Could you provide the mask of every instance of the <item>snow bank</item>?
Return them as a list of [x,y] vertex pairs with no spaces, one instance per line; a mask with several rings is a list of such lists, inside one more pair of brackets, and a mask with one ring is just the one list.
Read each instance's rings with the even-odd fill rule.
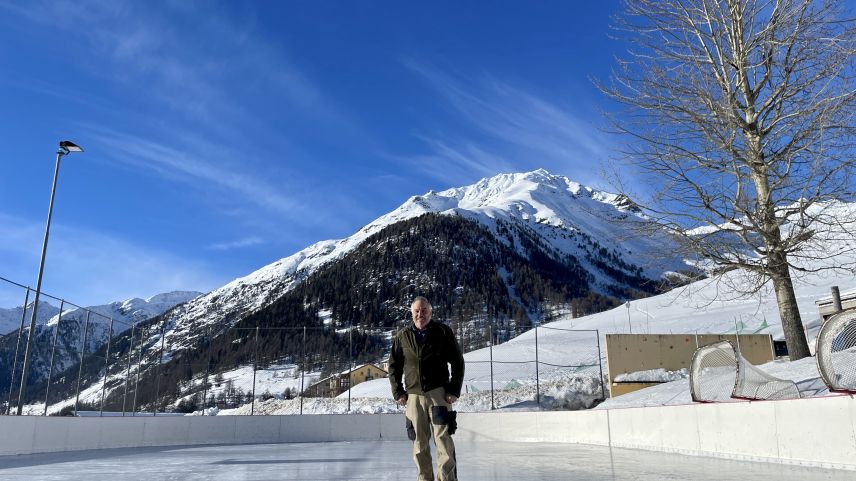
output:
[[614,382],[670,382],[682,379],[686,379],[690,376],[687,368],[676,371],[669,371],[662,368],[657,369],[641,371],[616,375]]

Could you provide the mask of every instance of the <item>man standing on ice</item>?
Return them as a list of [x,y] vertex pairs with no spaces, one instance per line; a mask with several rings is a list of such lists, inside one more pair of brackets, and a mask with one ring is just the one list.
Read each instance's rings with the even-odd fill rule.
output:
[[408,434],[413,443],[413,456],[418,469],[418,481],[434,481],[430,444],[432,431],[438,454],[439,481],[457,481],[455,449],[451,435],[456,427],[455,414],[450,407],[459,397],[464,377],[464,359],[452,329],[443,323],[431,322],[432,307],[426,298],[419,296],[411,304],[412,324],[400,330],[394,337],[389,362],[389,375],[393,396],[406,410]]

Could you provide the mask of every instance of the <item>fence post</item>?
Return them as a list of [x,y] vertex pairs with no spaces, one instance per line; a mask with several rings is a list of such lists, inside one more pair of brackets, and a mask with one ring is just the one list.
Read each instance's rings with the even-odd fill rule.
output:
[[254,415],[255,394],[256,384],[256,372],[258,364],[258,346],[259,326],[257,326],[255,330],[255,339],[253,373],[252,397],[251,410],[251,416]]
[[26,289],[25,300],[22,309],[22,315],[16,344],[15,354],[12,360],[11,365],[10,385],[9,390],[6,413],[7,415],[11,414],[11,406],[17,360],[19,353],[19,349],[24,327],[30,290],[29,286]]
[[88,328],[90,320],[91,311],[87,310],[87,314],[84,329],[84,334],[81,352],[78,376],[77,377],[74,410],[75,417],[78,413],[79,396],[80,390],[80,381],[82,374],[83,366],[85,357],[85,353],[88,337]]
[[349,331],[349,359],[348,382],[348,397],[347,412],[350,412],[351,408],[351,393],[352,383],[353,357],[353,345],[352,338],[353,328],[353,324],[351,323]]
[[303,340],[302,345],[301,366],[301,386],[299,395],[300,401],[300,415],[304,414],[303,413],[303,405],[304,387],[304,383],[306,364],[306,326],[303,326]]
[[735,316],[735,333],[737,348],[737,352],[740,353],[740,352],[739,331],[737,318]]
[[111,316],[110,323],[108,333],[108,338],[106,354],[105,359],[105,369],[104,380],[102,384],[102,390],[101,397],[100,410],[99,417],[103,417],[104,404],[105,398],[106,385],[109,375],[109,359],[112,341],[114,319]]
[[629,333],[632,334],[632,328],[630,312],[631,304],[630,306],[630,301],[627,301],[625,305],[626,305],[627,310],[628,322]]
[[493,350],[494,338],[493,325],[496,319],[494,318],[491,322],[489,326],[490,337],[489,350],[490,356],[489,360],[490,370],[490,380],[491,402],[491,410],[495,410],[494,385],[493,357]]
[[202,415],[204,416],[206,407],[207,399],[208,379],[210,371],[211,357],[211,349],[213,342],[212,333],[212,329],[209,324],[208,333],[208,349],[205,375],[203,383]]
[[132,326],[132,330],[130,338],[128,357],[127,366],[125,386],[123,397],[122,413],[122,417],[125,417],[126,403],[130,374],[131,360],[133,348],[133,343],[136,324],[135,326],[135,322]]
[[156,385],[155,402],[155,406],[153,416],[157,417],[156,416],[158,410],[159,398],[160,371],[163,360],[163,356],[165,340],[165,329],[166,319],[163,320],[161,327],[161,344],[160,348],[159,359],[156,371]]
[[540,391],[539,368],[539,358],[538,335],[538,327],[536,324],[535,329],[535,359],[536,381],[536,403],[540,411]]
[[600,341],[599,330],[597,329],[595,330],[597,341],[597,355],[599,368],[600,380],[602,395],[603,400],[606,400],[605,387],[605,383],[603,374],[603,370],[601,354],[601,345]]
[[43,415],[47,417],[49,395],[52,378],[52,373],[54,364],[55,354],[59,331],[61,326],[62,317],[64,306],[64,300],[61,300],[60,310],[58,316],[58,320],[56,326],[52,349],[48,376],[46,385],[45,406]]
[[142,356],[143,342],[144,338],[142,332],[140,334],[140,341],[138,344],[138,364],[136,373],[135,378],[135,384],[134,395],[132,405],[132,416],[136,416],[136,407],[140,375],[141,371],[141,364]]

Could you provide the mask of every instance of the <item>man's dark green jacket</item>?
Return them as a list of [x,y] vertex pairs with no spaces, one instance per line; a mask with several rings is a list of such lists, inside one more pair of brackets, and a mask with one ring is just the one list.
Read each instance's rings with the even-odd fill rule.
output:
[[[420,346],[417,342],[415,328],[412,324],[398,331],[395,335],[389,360],[389,377],[394,399],[398,399],[406,393],[419,394],[441,387],[445,388],[446,393],[459,397],[463,382],[464,370],[464,361],[462,353],[451,328],[442,323],[431,321],[424,329],[425,338]],[[402,385],[402,374],[405,378]],[[449,370],[451,364],[451,377]]]

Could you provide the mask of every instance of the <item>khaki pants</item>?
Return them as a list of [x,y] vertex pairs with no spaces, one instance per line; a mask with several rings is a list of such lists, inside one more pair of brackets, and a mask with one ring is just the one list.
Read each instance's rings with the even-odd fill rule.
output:
[[439,474],[438,481],[457,481],[456,468],[455,447],[451,436],[448,432],[448,426],[433,424],[430,417],[432,405],[445,406],[451,410],[451,405],[445,401],[445,391],[442,387],[427,392],[423,395],[409,393],[406,408],[406,417],[413,423],[416,433],[416,439],[413,443],[413,456],[419,472],[417,481],[434,481],[430,444],[432,431],[438,454],[437,462]]

